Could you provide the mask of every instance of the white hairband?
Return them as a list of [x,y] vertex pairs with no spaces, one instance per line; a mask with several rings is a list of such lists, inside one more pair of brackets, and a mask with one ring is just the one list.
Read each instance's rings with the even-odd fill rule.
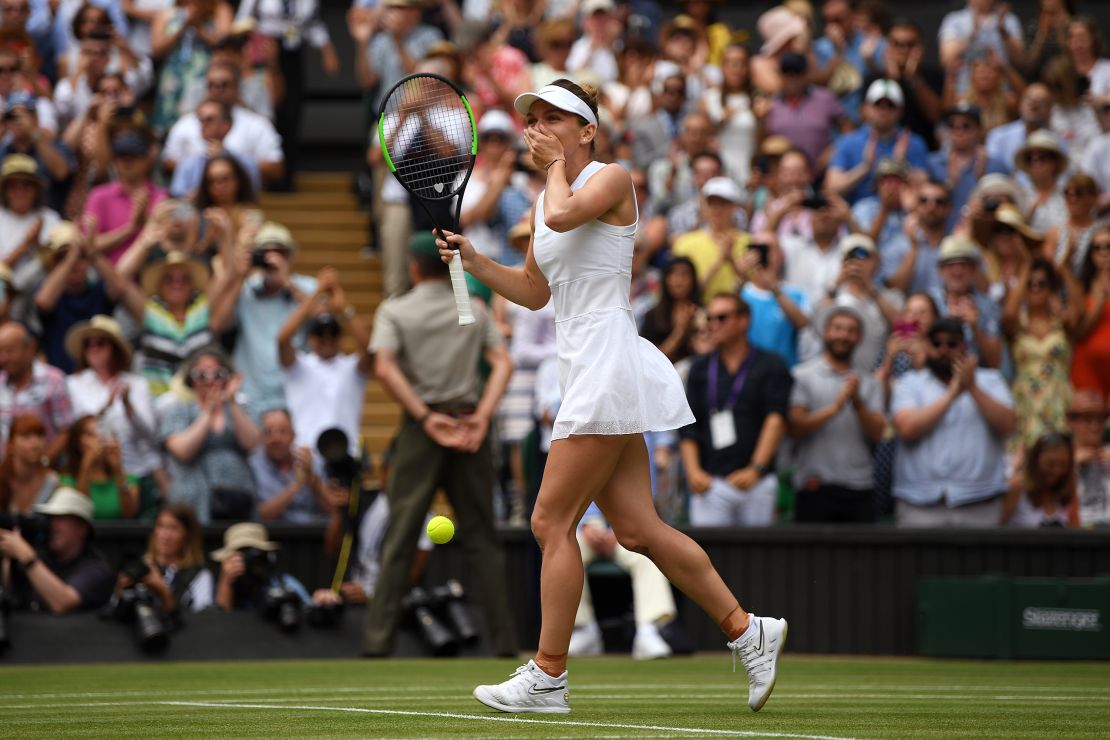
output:
[[558,109],[579,115],[588,122],[598,126],[597,116],[589,106],[579,97],[565,88],[555,85],[547,85],[534,92],[524,93],[516,98],[514,105],[515,109],[522,115],[527,115],[530,108],[538,100],[543,100]]

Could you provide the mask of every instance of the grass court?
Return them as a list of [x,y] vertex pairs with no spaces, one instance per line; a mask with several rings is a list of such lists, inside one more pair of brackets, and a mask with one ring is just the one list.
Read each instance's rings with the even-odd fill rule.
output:
[[731,673],[731,656],[723,653],[647,663],[616,657],[577,659],[571,664],[571,715],[504,715],[485,708],[469,696],[473,685],[506,679],[517,664],[502,660],[388,660],[155,663],[145,664],[0,667],[0,709],[5,737],[210,737],[539,738],[752,737],[784,738],[1027,737],[1105,737],[1110,723],[1110,666],[1104,663],[981,662],[875,658],[818,658],[787,654],[781,659],[777,690],[760,714],[747,710],[744,672]]

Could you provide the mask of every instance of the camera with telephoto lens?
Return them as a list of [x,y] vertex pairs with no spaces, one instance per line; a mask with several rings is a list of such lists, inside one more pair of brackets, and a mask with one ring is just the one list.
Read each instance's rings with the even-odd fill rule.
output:
[[303,603],[299,594],[285,585],[278,574],[276,566],[276,553],[252,547],[238,549],[244,564],[243,585],[260,593],[260,609],[265,618],[276,622],[282,631],[291,632],[299,628],[303,620]]
[[415,628],[426,647],[437,657],[457,655],[460,643],[456,636],[437,616],[433,611],[437,601],[425,589],[417,587],[412,589],[402,600],[401,607],[408,620]]
[[461,643],[467,645],[476,643],[480,637],[480,632],[476,621],[470,608],[465,599],[465,593],[461,583],[455,579],[451,579],[441,586],[432,589],[432,598],[438,609],[447,619]]
[[18,529],[22,538],[36,550],[45,548],[49,541],[49,534],[50,530],[48,517],[39,513],[13,515],[5,511],[0,511],[0,529],[9,530]]
[[362,472],[362,465],[349,453],[349,439],[343,430],[336,428],[325,429],[319,436],[316,445],[317,450],[324,462],[324,478],[340,487],[349,489]]
[[135,636],[141,649],[148,653],[158,652],[165,649],[169,643],[170,630],[161,612],[161,598],[147,586],[140,582],[150,571],[150,565],[139,556],[125,556],[121,562],[119,571],[134,582],[116,594],[102,612],[101,616],[132,625]]

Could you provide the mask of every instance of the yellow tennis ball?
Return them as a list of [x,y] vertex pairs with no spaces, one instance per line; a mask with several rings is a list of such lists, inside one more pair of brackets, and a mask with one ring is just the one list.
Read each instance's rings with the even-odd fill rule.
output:
[[428,522],[427,529],[427,534],[434,544],[444,544],[448,542],[453,538],[455,531],[454,523],[448,518],[444,516],[435,516]]

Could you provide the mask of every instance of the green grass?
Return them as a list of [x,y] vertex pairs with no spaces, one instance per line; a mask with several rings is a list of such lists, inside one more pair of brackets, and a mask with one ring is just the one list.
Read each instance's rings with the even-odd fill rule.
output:
[[866,738],[913,737],[1105,737],[1110,723],[1110,665],[1104,663],[986,662],[887,659],[834,659],[787,655],[781,663],[777,691],[763,711],[755,715],[746,708],[743,673],[732,674],[729,656],[725,653],[644,664],[621,658],[578,659],[572,664],[571,701],[573,712],[568,716],[498,714],[479,705],[469,694],[474,684],[501,681],[516,667],[511,662],[490,660],[307,661],[19,667],[0,667],[0,714],[4,737],[305,736],[418,738],[439,737],[532,737],[555,738],[748,736]]

